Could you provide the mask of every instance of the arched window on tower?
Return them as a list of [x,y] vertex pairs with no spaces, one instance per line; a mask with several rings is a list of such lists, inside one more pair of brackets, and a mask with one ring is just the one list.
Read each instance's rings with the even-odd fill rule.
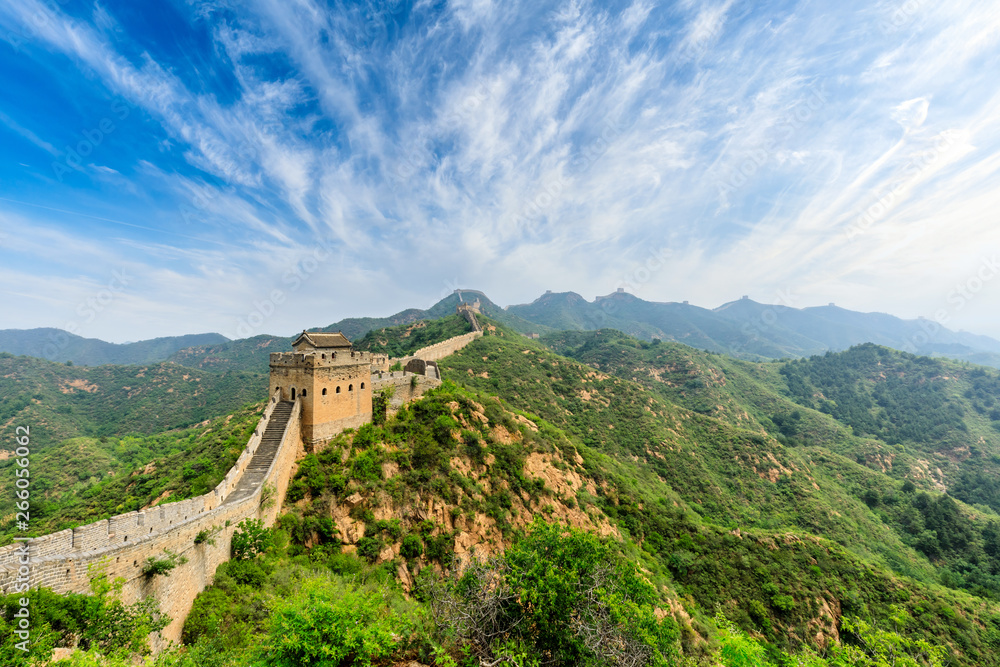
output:
[[341,387],[339,386],[336,387],[336,392],[337,394],[341,393]]
[[349,384],[348,389],[348,391],[353,391],[353,384]]
[[307,394],[307,390],[305,389],[303,389],[301,393],[301,395],[304,399],[305,398]]
[[365,388],[365,384],[366,383],[362,382],[360,384],[360,389],[364,390],[363,389]]
[[291,389],[291,399],[293,402],[296,398],[296,390],[293,386]]
[[323,388],[322,390],[322,394],[323,396],[327,395],[327,388]]

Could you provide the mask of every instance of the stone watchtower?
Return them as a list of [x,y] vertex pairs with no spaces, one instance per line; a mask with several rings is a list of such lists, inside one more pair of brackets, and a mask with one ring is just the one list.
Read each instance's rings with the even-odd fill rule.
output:
[[372,358],[369,352],[353,351],[351,342],[341,333],[302,332],[292,344],[293,353],[271,353],[270,358],[270,394],[280,391],[281,401],[301,401],[301,433],[304,443],[308,446],[324,443],[346,428],[356,428],[371,421],[372,411],[371,371]]

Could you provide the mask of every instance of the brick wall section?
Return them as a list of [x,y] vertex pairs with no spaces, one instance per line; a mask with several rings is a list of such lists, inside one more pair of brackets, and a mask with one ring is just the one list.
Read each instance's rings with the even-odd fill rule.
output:
[[[221,483],[211,492],[200,497],[125,514],[74,529],[39,537],[31,542],[31,588],[46,587],[58,593],[90,593],[89,580],[100,567],[112,578],[124,578],[123,600],[130,604],[150,594],[158,600],[161,610],[173,620],[162,634],[167,640],[179,641],[183,624],[197,594],[209,585],[218,565],[229,559],[232,535],[240,521],[247,518],[260,518],[271,526],[279,512],[296,456],[302,447],[299,422],[301,403],[295,403],[281,442],[262,483],[252,495],[232,503],[224,502],[238,483],[257,447],[277,400],[273,395],[264,415],[243,453]],[[166,549],[189,559],[171,571],[168,576],[147,577],[141,573],[146,558],[162,558]],[[0,592],[13,592],[17,569],[16,544],[0,549]],[[195,538],[202,530],[216,530],[213,543],[194,544]],[[265,486],[275,487],[274,502],[261,508],[261,497]]]
[[[203,496],[115,516],[105,520],[39,537],[30,541],[31,588],[48,588],[57,593],[90,593],[90,578],[102,571],[112,578],[124,578],[123,601],[129,605],[152,594],[172,622],[162,633],[166,641],[180,641],[184,622],[198,593],[210,584],[218,566],[229,559],[232,536],[240,520],[259,517],[270,527],[277,518],[297,459],[304,451],[303,436],[312,442],[315,434],[302,432],[304,400],[297,396],[278,449],[262,482],[249,496],[236,495],[228,502],[258,448],[277,401],[290,399],[286,380],[296,380],[309,390],[307,408],[335,421],[338,430],[370,421],[370,394],[391,385],[397,387],[389,408],[393,410],[422,395],[428,389],[441,384],[440,379],[402,372],[370,374],[370,365],[363,376],[355,369],[370,361],[365,353],[351,353],[350,358],[311,365],[324,367],[299,377],[290,372],[284,377],[272,374],[272,395],[265,412],[239,458],[215,489]],[[475,330],[417,351],[413,357],[434,362],[460,349],[483,334]],[[0,592],[13,593],[19,566],[16,544],[0,548]],[[147,577],[141,573],[147,558],[162,558],[167,550],[188,559],[165,576]],[[350,392],[350,408],[309,400],[323,396],[322,389],[338,384],[359,382]],[[195,543],[195,537],[202,531],[213,531],[212,542]],[[273,501],[262,507],[264,488],[273,488]]]
[[[439,379],[402,371],[372,375],[373,392],[377,392],[394,385],[395,390],[389,402],[389,410],[393,413],[405,404],[420,397],[428,390],[443,384]],[[413,384],[413,378],[417,379],[416,385]]]
[[348,427],[357,427],[371,420],[371,390],[370,381],[372,358],[370,352],[348,351],[320,351],[308,353],[271,353],[270,358],[270,394],[281,393],[281,400],[302,399],[302,436],[307,445],[327,441]]
[[404,366],[412,359],[420,359],[426,361],[437,361],[444,358],[449,355],[462,349],[474,340],[483,335],[481,331],[473,331],[468,333],[453,337],[446,340],[418,350],[409,356],[398,359],[392,359],[393,362],[397,361],[401,362]]

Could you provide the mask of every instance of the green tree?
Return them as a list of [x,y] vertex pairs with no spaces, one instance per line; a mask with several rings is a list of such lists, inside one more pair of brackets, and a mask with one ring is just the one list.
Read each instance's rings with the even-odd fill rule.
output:
[[367,667],[392,655],[399,643],[411,633],[412,622],[407,616],[397,613],[387,602],[387,596],[381,591],[358,589],[330,581],[312,580],[294,597],[278,602],[273,612],[268,633],[258,653],[260,664],[270,667],[335,667],[351,665]]
[[487,562],[472,562],[451,585],[432,592],[431,599],[438,624],[455,632],[481,660],[495,661],[523,649],[546,665],[666,664],[675,655],[678,630],[672,619],[657,619],[654,611],[657,600],[655,589],[607,544],[590,534],[537,521],[530,532],[501,557]]
[[252,559],[267,552],[273,545],[273,535],[271,530],[264,527],[263,521],[256,519],[245,519],[239,523],[231,541],[232,557],[238,560],[245,560]]

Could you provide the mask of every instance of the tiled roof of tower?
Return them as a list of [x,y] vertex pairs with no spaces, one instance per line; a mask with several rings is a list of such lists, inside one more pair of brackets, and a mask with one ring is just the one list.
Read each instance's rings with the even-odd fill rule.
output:
[[351,348],[352,344],[341,332],[309,332],[303,331],[292,343],[293,348],[297,349],[301,346],[306,345],[319,349],[338,348]]

